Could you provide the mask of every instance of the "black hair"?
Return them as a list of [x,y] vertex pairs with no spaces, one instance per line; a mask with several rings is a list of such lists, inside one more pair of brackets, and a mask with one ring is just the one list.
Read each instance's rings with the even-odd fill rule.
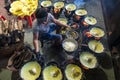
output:
[[44,8],[38,8],[35,13],[37,19],[41,19],[47,17],[48,13]]

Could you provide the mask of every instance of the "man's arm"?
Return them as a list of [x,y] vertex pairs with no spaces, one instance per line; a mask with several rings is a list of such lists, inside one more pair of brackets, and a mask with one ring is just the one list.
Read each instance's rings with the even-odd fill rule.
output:
[[58,20],[57,19],[53,19],[53,22],[58,25],[68,28],[70,28],[70,26],[66,24],[64,24]]
[[67,27],[65,28],[70,28],[70,26],[59,21],[60,20],[55,19],[53,15],[50,13],[49,12],[48,17],[49,19],[56,24],[60,26]]
[[40,36],[36,33],[37,34],[33,33],[33,43],[35,50],[35,52],[39,52],[39,45],[38,36]]

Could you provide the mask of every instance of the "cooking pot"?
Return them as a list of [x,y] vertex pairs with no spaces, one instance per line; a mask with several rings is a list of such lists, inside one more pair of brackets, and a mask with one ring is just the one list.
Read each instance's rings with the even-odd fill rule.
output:
[[52,5],[52,2],[50,1],[42,1],[41,3],[41,7],[45,8],[49,13]]
[[63,65],[61,65],[63,69],[64,79],[65,80],[83,80],[83,78],[84,78],[82,69],[80,68],[80,64],[79,60],[75,61],[77,60],[69,59],[71,60],[66,60],[61,64]]
[[80,27],[78,23],[74,22],[73,21],[70,25],[72,29],[72,30],[76,30],[80,29]]
[[[68,23],[66,22],[68,22],[66,18],[62,18],[62,17],[58,19],[61,23],[66,24]],[[61,27],[60,34],[65,35],[66,31],[66,28],[62,26],[59,27]]]
[[74,15],[73,16],[73,21],[78,22],[79,22],[83,19],[86,14],[87,16],[87,11],[85,9],[81,8],[77,10],[76,10]]
[[40,76],[41,72],[41,67],[37,61],[29,61],[31,62],[26,62],[28,63],[24,64],[20,71],[20,77],[24,80],[35,80]]
[[69,38],[65,38],[67,39],[64,39],[62,43],[62,47],[63,47],[65,51],[69,52],[73,52],[77,50],[78,48],[78,44],[76,40]]
[[73,14],[76,9],[76,5],[74,4],[67,4],[65,7],[65,12],[64,13],[65,17],[69,18],[73,16]]
[[64,6],[64,2],[55,2],[53,6],[53,12],[52,10],[54,17],[58,19],[60,15],[62,12]]
[[67,64],[65,70],[64,70],[66,78],[69,80],[81,80],[83,74],[81,69],[78,65],[74,64],[70,63],[72,64]]
[[87,29],[83,31],[83,33],[84,37],[90,38],[88,37],[94,37],[90,34],[89,29]]
[[49,63],[48,62],[46,66],[43,70],[43,80],[62,80],[63,76],[62,72],[58,64],[58,63],[51,61]]
[[97,59],[92,53],[88,52],[82,52],[81,54],[80,52],[79,59],[79,60],[81,64],[84,69],[91,69],[96,68],[98,64]]
[[66,37],[68,38],[75,39],[75,40],[79,38],[79,35],[77,31],[71,30],[66,32]]
[[52,2],[50,1],[42,1],[41,4],[42,7],[48,7],[52,5]]
[[66,18],[60,18],[58,19],[61,23],[66,24],[68,23],[66,22],[68,22]]
[[87,10],[86,10],[82,8],[81,8],[75,11],[75,13],[76,15],[81,16],[87,15]]
[[90,40],[88,43],[88,45],[89,49],[96,53],[103,53],[105,48],[104,47],[103,43],[100,41],[94,40]]
[[99,39],[105,35],[105,34],[104,30],[100,27],[96,26],[94,26],[89,29],[89,33],[94,37],[96,38],[94,39]]
[[57,2],[55,3],[54,4],[54,8],[56,8],[60,9],[64,7],[64,2]]
[[87,16],[86,15],[82,22],[82,25],[86,27],[90,26],[91,25],[95,25],[97,22],[96,18],[90,15]]

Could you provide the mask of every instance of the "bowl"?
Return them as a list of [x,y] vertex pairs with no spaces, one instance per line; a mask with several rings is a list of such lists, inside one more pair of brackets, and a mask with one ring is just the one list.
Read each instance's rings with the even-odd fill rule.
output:
[[77,50],[78,46],[78,44],[76,40],[67,38],[68,39],[65,39],[62,43],[62,47],[63,47],[65,51],[69,52],[73,52],[73,51]]

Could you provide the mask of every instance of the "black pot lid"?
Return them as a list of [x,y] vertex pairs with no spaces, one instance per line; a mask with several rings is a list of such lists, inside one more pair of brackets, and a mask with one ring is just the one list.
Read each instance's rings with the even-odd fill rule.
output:
[[96,18],[92,16],[86,16],[84,20],[85,22],[91,25],[95,25],[97,22]]
[[54,4],[54,8],[58,8],[59,9],[64,7],[64,2],[57,2],[55,3]]
[[46,7],[48,7],[52,5],[52,2],[50,1],[42,1],[41,4],[41,6]]
[[51,66],[47,66],[43,71],[43,79],[46,80],[62,80],[63,76],[61,71],[58,67],[54,65],[49,65]]
[[81,16],[83,16],[87,14],[87,10],[83,9],[79,9],[75,11],[75,14]]
[[97,60],[95,56],[92,54],[88,52],[82,52],[80,55],[79,59],[82,65],[88,68],[95,68],[97,64]]
[[94,27],[90,29],[90,34],[94,36],[95,37],[103,37],[105,34],[102,28],[101,30],[99,27]]
[[65,74],[68,80],[80,80],[82,77],[82,71],[80,67],[74,64],[69,64],[66,66],[65,73]]
[[41,67],[38,62],[34,61],[32,61],[27,63],[21,68],[20,75],[23,80],[36,80],[39,76],[41,72]]
[[99,41],[96,40],[92,40],[88,42],[88,47],[94,52],[98,53],[102,53],[104,51],[104,47],[102,43]]
[[70,11],[74,11],[76,9],[76,5],[74,4],[69,4],[65,6],[66,10]]

